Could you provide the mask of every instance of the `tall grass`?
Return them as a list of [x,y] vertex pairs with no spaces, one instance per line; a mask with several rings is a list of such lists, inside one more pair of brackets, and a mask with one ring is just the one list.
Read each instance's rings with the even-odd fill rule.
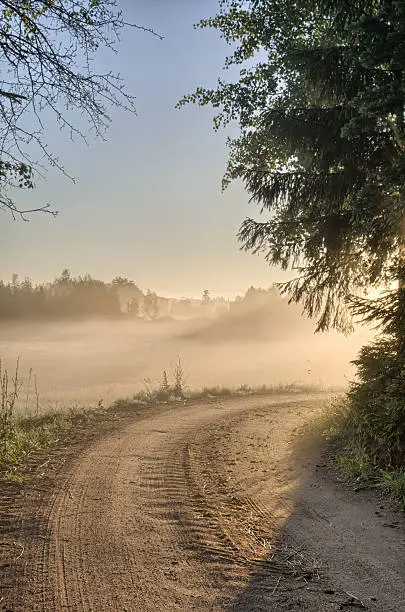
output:
[[362,437],[358,433],[353,421],[357,418],[356,407],[353,402],[351,394],[338,398],[328,404],[325,410],[310,425],[311,432],[322,436],[328,443],[330,456],[332,461],[344,477],[360,486],[367,488],[377,488],[395,497],[405,504],[405,468],[401,466],[386,465],[382,466],[380,457],[370,454],[368,447],[364,443]]
[[[0,359],[0,478],[18,482],[22,479],[17,469],[33,451],[40,450],[56,443],[79,425],[85,425],[104,409],[100,404],[96,408],[88,409],[70,409],[62,411],[49,411],[40,415],[40,401],[37,378],[30,369],[26,388],[20,373],[20,361],[18,358],[11,374]],[[34,395],[34,412],[30,414],[31,391]],[[25,406],[25,414],[21,409],[21,405]],[[20,404],[20,410],[16,410],[18,403]]]
[[7,369],[3,365],[0,359],[0,460],[14,455],[13,442],[15,438],[15,423],[13,418],[15,405],[22,385],[19,376],[19,359],[17,359],[14,375],[10,375]]
[[307,385],[294,382],[285,384],[266,385],[266,384],[255,386],[244,384],[234,387],[230,387],[218,385],[214,386],[204,386],[198,389],[191,389],[186,385],[187,377],[184,367],[179,358],[172,370],[172,376],[168,377],[167,370],[163,371],[161,381],[154,382],[149,378],[144,379],[144,389],[127,398],[121,398],[114,403],[120,406],[133,403],[166,403],[170,401],[208,399],[235,397],[254,395],[290,395],[303,393],[307,394],[314,393],[321,393],[341,391],[341,389],[320,387],[315,385]]
[[[320,392],[320,388],[296,384],[252,387],[246,384],[235,388],[217,386],[191,390],[187,384],[187,373],[179,357],[169,372],[164,370],[160,382],[154,383],[149,379],[144,379],[144,389],[129,398],[118,400],[109,408],[104,408],[101,401],[93,408],[73,408],[41,412],[37,378],[30,369],[26,386],[20,375],[18,359],[11,375],[1,362],[0,364],[0,477],[19,482],[20,476],[19,468],[33,451],[41,450],[71,436],[78,426],[87,426],[97,418],[106,414],[109,409],[114,413],[120,409],[127,411],[140,404],[146,406],[180,402],[184,403],[190,400],[221,399],[251,395],[263,395],[309,393]],[[20,410],[16,411],[17,402],[20,403]]]

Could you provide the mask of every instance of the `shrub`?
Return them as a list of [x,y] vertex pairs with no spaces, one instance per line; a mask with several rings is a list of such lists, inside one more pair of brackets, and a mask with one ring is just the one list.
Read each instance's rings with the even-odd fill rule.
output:
[[356,446],[357,452],[361,452],[368,456],[373,463],[383,468],[395,468],[404,464],[405,456],[405,368],[401,353],[397,349],[396,341],[389,337],[384,337],[371,344],[363,347],[358,358],[355,362],[358,370],[358,381],[352,384],[348,394],[347,413],[344,433],[348,443]]

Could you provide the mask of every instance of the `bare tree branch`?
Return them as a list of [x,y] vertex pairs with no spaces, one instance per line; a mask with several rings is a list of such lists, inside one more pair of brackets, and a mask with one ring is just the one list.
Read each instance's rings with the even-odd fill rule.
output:
[[[14,180],[19,167],[23,175],[27,167],[30,171],[30,183],[17,186],[24,188],[33,188],[33,175],[43,175],[47,167],[55,167],[67,175],[59,159],[48,149],[45,136],[45,126],[42,119],[48,112],[55,117],[60,128],[68,131],[69,138],[79,137],[86,142],[87,132],[103,138],[110,122],[109,109],[114,106],[135,114],[135,98],[127,92],[119,75],[95,70],[93,60],[100,48],[114,50],[123,29],[129,26],[163,39],[153,29],[125,21],[116,0],[0,0],[0,208],[25,218],[36,211],[50,212],[50,205],[21,211],[7,194],[8,187],[15,186]],[[74,111],[81,113],[81,122],[72,119]]]

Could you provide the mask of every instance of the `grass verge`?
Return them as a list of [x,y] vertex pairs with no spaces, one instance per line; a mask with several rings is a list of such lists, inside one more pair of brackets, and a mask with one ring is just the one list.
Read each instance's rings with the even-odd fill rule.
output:
[[205,386],[199,389],[191,390],[181,387],[177,389],[171,385],[152,388],[148,379],[145,383],[145,389],[138,392],[130,397],[117,400],[113,405],[119,408],[134,404],[139,405],[143,405],[165,403],[174,403],[179,401],[213,399],[223,399],[235,397],[251,396],[284,395],[325,393],[330,390],[315,386],[296,383],[273,385],[262,385],[258,386],[242,385],[237,387],[213,386]]
[[106,413],[106,409],[100,406],[96,408],[82,409],[75,409],[59,412],[48,412],[39,416],[17,417],[9,417],[7,427],[3,427],[0,433],[0,479],[21,483],[22,477],[19,469],[24,462],[32,452],[39,451],[54,445],[63,440],[67,440],[72,432],[82,428],[89,427],[98,420]]
[[347,397],[341,397],[334,400],[327,405],[324,411],[309,424],[307,434],[321,436],[328,443],[328,454],[333,465],[337,467],[341,475],[358,487],[375,488],[397,499],[405,506],[405,467],[387,467],[383,468],[378,463],[376,457],[371,457],[361,445],[352,428],[352,417],[350,403]]
[[145,379],[145,389],[128,398],[115,401],[110,408],[105,408],[101,405],[89,409],[77,408],[60,411],[52,411],[32,416],[15,416],[14,406],[18,393],[18,366],[11,386],[3,391],[4,407],[1,413],[0,424],[0,479],[21,483],[23,470],[21,468],[33,452],[42,450],[70,439],[80,429],[89,428],[101,420],[120,411],[127,412],[140,407],[150,407],[162,404],[212,399],[223,399],[242,396],[311,393],[322,392],[319,388],[295,383],[279,385],[265,385],[254,387],[245,384],[235,388],[218,386],[201,388],[193,391],[186,389],[184,374],[179,360],[175,368],[173,381],[169,383],[167,375],[163,373],[162,383],[155,388],[149,380]]

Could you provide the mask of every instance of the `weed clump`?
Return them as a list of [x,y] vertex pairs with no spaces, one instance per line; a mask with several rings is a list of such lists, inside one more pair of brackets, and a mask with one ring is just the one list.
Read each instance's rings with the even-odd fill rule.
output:
[[172,368],[171,378],[170,380],[166,370],[163,370],[161,382],[155,387],[150,377],[144,378],[143,383],[144,389],[138,392],[129,400],[118,400],[115,405],[119,402],[126,402],[127,405],[133,402],[138,404],[147,403],[145,404],[182,400],[186,398],[187,385],[186,384],[187,377],[180,357]]

